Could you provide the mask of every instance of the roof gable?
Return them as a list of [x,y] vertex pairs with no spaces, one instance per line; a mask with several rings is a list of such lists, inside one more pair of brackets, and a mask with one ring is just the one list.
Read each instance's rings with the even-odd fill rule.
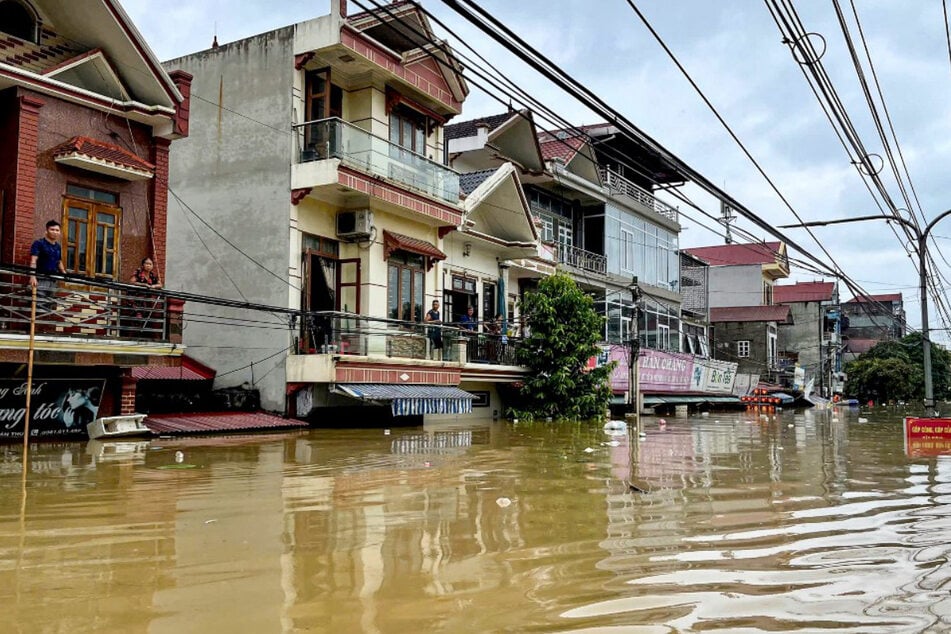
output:
[[538,238],[537,230],[521,185],[514,167],[511,163],[506,163],[486,176],[465,200],[467,230],[496,239],[510,246],[534,246]]
[[97,48],[65,61],[53,67],[44,70],[43,74],[68,84],[122,101],[127,101],[131,98],[129,93],[102,51]]

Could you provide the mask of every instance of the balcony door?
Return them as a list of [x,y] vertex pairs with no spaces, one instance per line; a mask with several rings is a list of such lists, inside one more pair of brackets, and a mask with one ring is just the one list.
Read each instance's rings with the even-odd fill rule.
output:
[[115,194],[79,188],[71,186],[64,201],[64,219],[63,226],[66,232],[63,238],[64,264],[67,272],[96,277],[114,279],[118,278],[119,239],[122,209],[116,205],[118,201]]
[[325,159],[333,156],[336,148],[332,147],[332,142],[334,135],[333,125],[323,120],[334,117],[342,118],[342,89],[331,82],[330,68],[308,71],[305,75],[305,94],[304,98],[305,112],[305,120],[310,124],[306,127],[304,152],[314,153],[314,159]]

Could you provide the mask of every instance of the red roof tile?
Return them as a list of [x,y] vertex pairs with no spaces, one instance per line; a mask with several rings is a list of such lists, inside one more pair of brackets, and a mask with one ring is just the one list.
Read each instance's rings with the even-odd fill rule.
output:
[[876,302],[880,303],[889,302],[902,302],[902,293],[895,293],[893,294],[865,295],[853,297],[845,303],[872,303]]
[[215,370],[186,355],[182,355],[180,366],[172,367],[141,366],[132,368],[132,377],[141,380],[209,380],[214,379],[216,374]]
[[772,321],[783,322],[788,319],[790,310],[789,306],[783,305],[769,305],[767,306],[716,307],[710,309],[710,319],[711,323],[722,322],[765,322]]
[[426,256],[440,261],[446,259],[447,255],[432,244],[423,240],[384,230],[384,252],[387,257],[395,250],[402,250]]
[[153,172],[155,168],[153,164],[116,145],[96,140],[83,136],[76,136],[52,149],[53,156],[57,157],[70,154],[79,154],[85,157],[109,162],[122,167],[142,171]]
[[582,136],[568,136],[564,139],[558,138],[548,133],[539,134],[539,143],[543,159],[547,161],[557,158],[561,158],[567,163],[571,161],[574,157],[586,143],[587,139]]
[[835,287],[834,282],[804,282],[791,285],[773,285],[773,301],[776,303],[782,303],[832,301]]
[[200,413],[166,414],[149,415],[144,422],[151,431],[158,434],[203,433],[257,429],[301,427],[307,427],[308,423],[294,419],[288,419],[261,412],[204,412]]
[[711,266],[738,265],[767,264],[775,263],[779,257],[781,243],[777,241],[754,244],[732,244],[682,249],[688,253],[706,262]]

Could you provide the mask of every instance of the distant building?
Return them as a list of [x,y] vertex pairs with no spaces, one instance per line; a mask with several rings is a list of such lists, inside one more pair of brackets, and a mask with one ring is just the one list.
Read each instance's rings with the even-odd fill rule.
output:
[[709,264],[709,299],[711,308],[725,307],[773,305],[773,285],[778,280],[789,276],[789,266],[785,243],[779,242],[765,242],[752,244],[731,244],[683,249],[687,253]]
[[847,322],[847,329],[843,330],[845,361],[852,360],[881,341],[900,339],[907,333],[905,312],[901,292],[891,294],[865,295],[856,296],[842,304],[843,325]]
[[778,355],[778,333],[780,325],[791,324],[791,314],[790,307],[785,305],[763,306],[717,307],[711,309],[711,323],[714,328],[714,359],[739,363],[737,373],[758,374],[764,380],[776,382],[779,374]]
[[783,373],[784,383],[794,384],[794,370],[797,366],[804,370],[804,380],[814,379],[816,392],[827,393],[832,388],[836,372],[841,369],[841,344],[837,287],[835,282],[804,282],[790,285],[773,285],[773,297],[775,304],[790,306],[791,323],[779,324],[779,366]]

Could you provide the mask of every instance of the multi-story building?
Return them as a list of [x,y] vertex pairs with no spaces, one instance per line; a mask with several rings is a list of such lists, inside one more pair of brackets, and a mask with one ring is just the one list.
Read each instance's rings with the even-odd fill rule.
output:
[[[187,314],[186,338],[198,359],[219,371],[219,384],[248,382],[260,390],[263,407],[324,421],[322,413],[351,406],[380,406],[374,415],[451,414],[482,406],[481,413],[502,412],[494,386],[520,378],[522,370],[510,363],[517,338],[495,331],[488,318],[507,322],[516,270],[536,266],[537,234],[514,166],[498,164],[478,179],[464,180],[446,162],[443,126],[460,112],[469,89],[450,49],[434,38],[426,15],[413,3],[395,3],[373,13],[349,14],[344,0],[328,15],[173,60],[168,65],[187,69],[194,77],[193,136],[175,149],[171,188],[183,204],[174,208],[173,255],[180,266],[172,280],[200,292],[302,311],[303,319],[248,315],[246,311],[220,308],[209,317]],[[446,329],[437,348],[436,327],[422,322],[436,300],[442,322],[456,322],[471,306],[479,323],[475,332]]]
[[[779,366],[784,373],[785,382],[791,385],[813,381],[817,393],[829,397],[838,386],[837,373],[841,371],[841,340],[837,283],[833,282],[803,282],[790,285],[773,285],[773,298],[776,305],[789,305],[792,323],[780,324],[778,343]],[[796,368],[801,369],[802,381],[796,379]]]
[[842,304],[841,308],[843,319],[843,340],[845,347],[845,361],[850,361],[870,349],[878,342],[899,339],[907,333],[906,318],[901,292],[889,294],[865,295],[856,296]]
[[[49,219],[61,222],[63,263],[70,279],[60,281],[53,301],[39,301],[36,323],[31,434],[61,436],[84,435],[88,416],[131,412],[136,401],[133,368],[179,366],[182,352],[178,316],[181,306],[160,296],[135,297],[116,287],[115,282],[128,282],[144,257],[152,258],[160,275],[167,267],[166,246],[167,185],[170,141],[188,135],[189,74],[164,70],[116,0],[85,0],[81,6],[51,0],[5,0],[0,3],[0,141],[5,150],[0,156],[0,258],[6,267],[0,279],[0,362],[4,379],[0,389],[4,411],[16,411],[27,363],[31,294],[22,271],[9,267],[30,265],[31,242],[42,236]],[[22,433],[22,428],[5,427],[6,435]],[[79,414],[65,414],[76,407],[85,410]]]

